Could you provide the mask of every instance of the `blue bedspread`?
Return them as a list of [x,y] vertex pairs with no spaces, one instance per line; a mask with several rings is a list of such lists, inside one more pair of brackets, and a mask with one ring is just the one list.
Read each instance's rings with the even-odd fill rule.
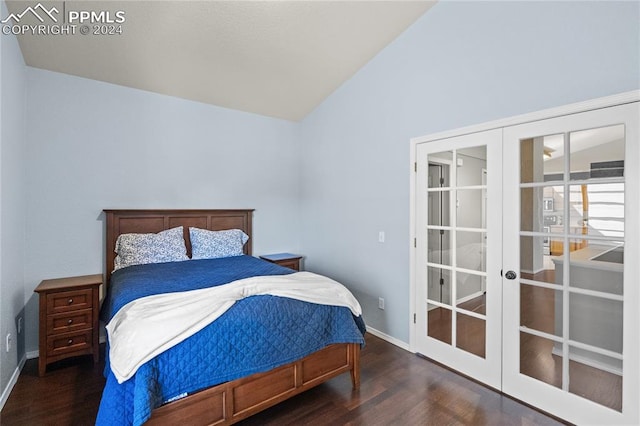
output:
[[[275,368],[310,354],[332,343],[354,342],[363,344],[364,324],[361,317],[354,318],[348,308],[312,304],[292,299],[270,296],[254,296],[239,301],[217,320],[183,342],[164,352],[142,366],[131,379],[119,385],[109,367],[108,354],[105,369],[106,383],[96,421],[97,425],[140,425],[148,419],[152,410],[170,399],[227,381]],[[112,276],[108,295],[101,312],[103,321],[108,322],[118,310],[132,300],[154,294],[184,291],[219,285],[251,276],[288,274],[295,271],[249,256],[132,266],[116,271]]]

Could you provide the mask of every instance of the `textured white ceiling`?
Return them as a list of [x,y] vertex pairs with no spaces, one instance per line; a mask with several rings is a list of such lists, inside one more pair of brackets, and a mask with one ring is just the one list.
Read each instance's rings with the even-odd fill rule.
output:
[[[77,26],[75,35],[18,35],[26,65],[264,115],[292,120],[301,120],[338,87],[431,7],[435,1],[316,1],[72,1],[40,2],[48,8],[56,6],[66,18],[71,10],[126,12],[121,35],[81,35]],[[36,1],[6,2],[10,12],[20,13],[29,5],[36,6]],[[21,24],[34,19],[25,15]]]

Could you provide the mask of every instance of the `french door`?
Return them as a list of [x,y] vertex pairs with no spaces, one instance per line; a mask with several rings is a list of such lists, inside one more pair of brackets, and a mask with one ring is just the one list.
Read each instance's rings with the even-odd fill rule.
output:
[[500,388],[501,349],[501,284],[500,273],[501,253],[501,156],[502,130],[494,130],[485,132],[451,138],[417,146],[418,163],[417,169],[423,178],[416,181],[418,211],[426,213],[417,215],[416,257],[421,264],[416,270],[416,281],[422,284],[415,289],[418,302],[416,317],[417,351],[497,388]]
[[418,352],[504,392],[559,417],[578,424],[640,424],[640,224],[640,157],[639,110],[638,101],[616,106],[609,106],[568,114],[549,114],[553,117],[471,133],[416,142],[414,228],[416,237],[413,278],[416,315],[413,348]]
[[639,388],[639,288],[640,199],[638,103],[634,103],[504,128],[503,264],[512,279],[504,279],[503,372],[502,388],[504,392],[577,424],[638,424]]

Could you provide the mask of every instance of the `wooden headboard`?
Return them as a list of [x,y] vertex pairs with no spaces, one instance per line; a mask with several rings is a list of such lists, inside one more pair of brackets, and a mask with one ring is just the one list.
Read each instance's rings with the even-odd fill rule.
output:
[[252,255],[252,217],[253,209],[237,210],[121,210],[105,209],[106,219],[106,283],[108,284],[114,267],[115,251],[115,244],[119,234],[130,233],[155,233],[179,226],[183,226],[188,257],[191,257],[191,245],[188,228],[193,227],[211,230],[240,229],[250,237],[244,248],[244,254]]

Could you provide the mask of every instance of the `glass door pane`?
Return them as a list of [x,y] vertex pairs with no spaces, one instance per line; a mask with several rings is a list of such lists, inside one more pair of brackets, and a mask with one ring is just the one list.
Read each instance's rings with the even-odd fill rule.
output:
[[485,145],[432,153],[428,157],[428,217],[427,221],[428,271],[427,295],[428,311],[428,336],[480,357],[485,357],[486,313],[485,306],[486,280],[486,197],[487,151]]
[[[493,386],[499,386],[500,376],[501,292],[494,287],[499,284],[500,252],[501,132],[493,130],[474,135],[467,135],[418,145],[416,189],[417,193],[416,230],[416,298],[418,306],[416,316],[416,336],[418,352]],[[488,269],[493,270],[493,277],[489,278]]]
[[[620,411],[622,404],[621,387],[610,383],[622,383],[615,378],[622,375],[622,316],[624,307],[621,292],[623,282],[624,198],[624,127],[619,125],[520,140],[520,224],[520,295],[521,335],[520,372],[573,393],[578,389],[570,384],[574,373],[591,392],[577,391],[583,397]],[[604,239],[608,236],[616,236],[616,240]],[[546,359],[546,362],[532,362],[536,359]]]

